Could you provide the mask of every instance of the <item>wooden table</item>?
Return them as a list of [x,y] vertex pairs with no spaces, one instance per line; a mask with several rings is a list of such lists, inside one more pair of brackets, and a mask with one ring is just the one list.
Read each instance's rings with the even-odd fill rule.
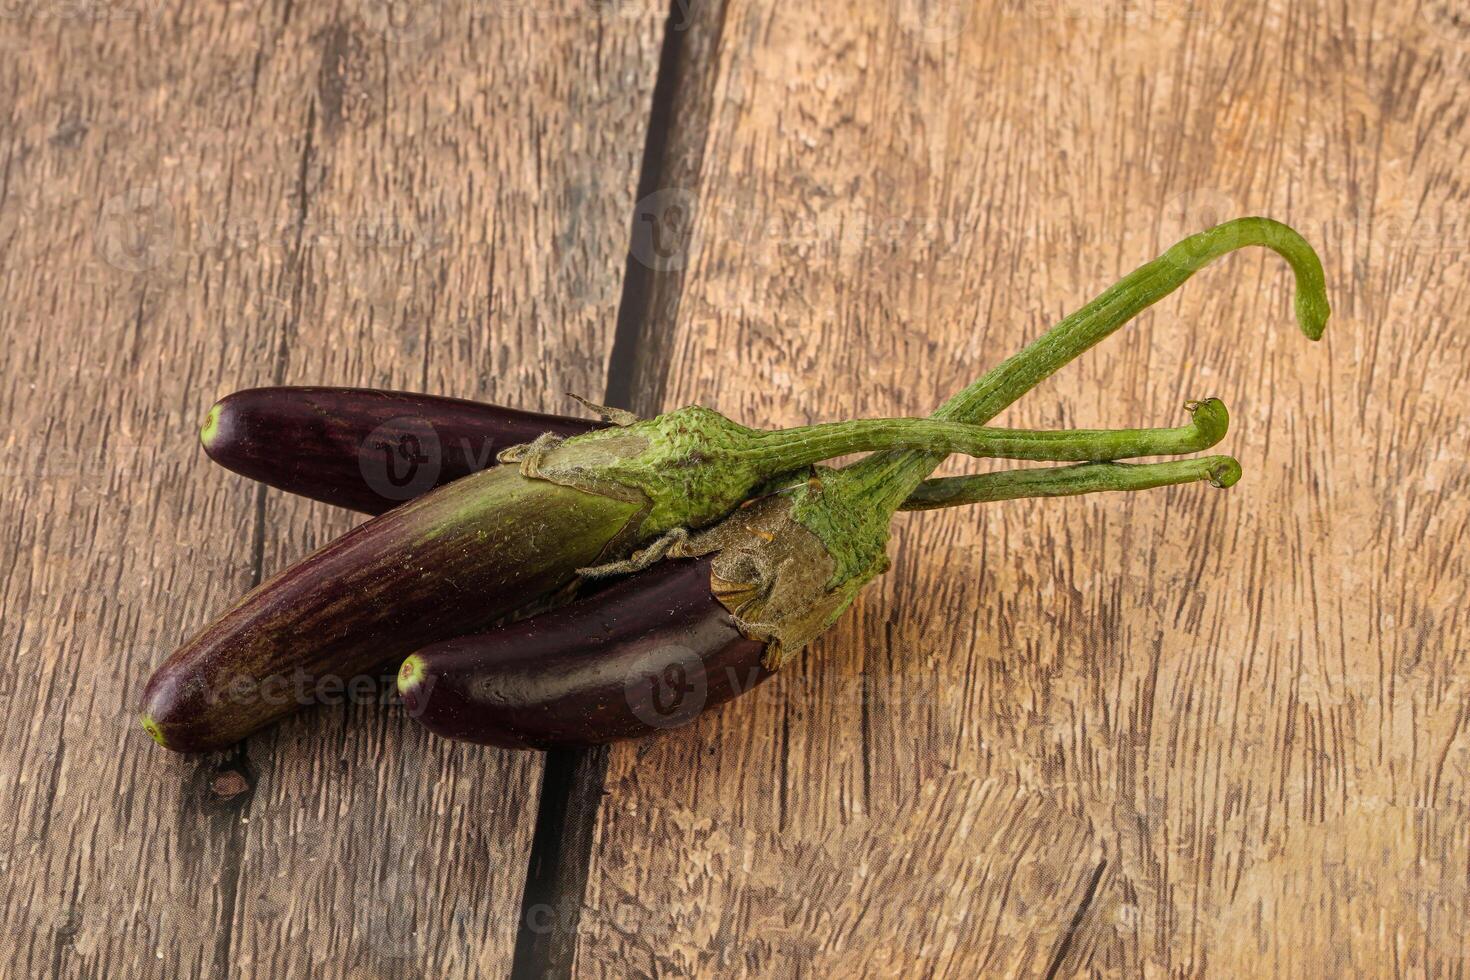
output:
[[[1466,443],[1470,23],[1442,0],[1414,4],[892,0],[814,4],[708,0],[667,9],[652,0],[228,5],[177,0],[42,1],[0,10],[0,417],[4,433],[0,815],[4,977],[978,976],[983,975],[1449,976],[1466,972],[1470,876]],[[816,646],[751,696],[670,736],[593,753],[535,756],[443,743],[377,704],[309,712],[216,757],[172,757],[151,744],[133,718],[149,670],[236,595],[353,524],[352,516],[259,488],[206,463],[193,435],[216,396],[249,385],[315,382],[425,390],[563,412],[568,389],[649,413],[696,401],[762,426],[858,415],[919,414],[1182,234],[1244,212],[1287,219],[1322,250],[1336,311],[1325,344],[1309,347],[1290,325],[1290,276],[1268,252],[1227,259],[1006,413],[1004,423],[1031,426],[1177,424],[1183,400],[1217,393],[1232,407],[1241,485],[1008,504],[899,518],[892,571]]]

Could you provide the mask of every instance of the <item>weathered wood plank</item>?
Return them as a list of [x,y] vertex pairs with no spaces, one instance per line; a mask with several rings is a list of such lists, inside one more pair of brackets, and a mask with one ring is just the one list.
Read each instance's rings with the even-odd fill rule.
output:
[[[213,789],[213,760],[181,760],[158,751],[138,729],[134,714],[144,680],[168,649],[254,580],[254,500],[208,470],[193,440],[200,407],[224,377],[242,385],[267,381],[280,317],[270,301],[290,292],[293,278],[275,250],[237,256],[226,230],[264,220],[292,223],[301,131],[273,121],[288,115],[303,121],[312,96],[302,34],[279,33],[268,16],[210,10],[152,9],[101,21],[50,6],[4,24],[8,46],[0,87],[9,93],[4,168],[5,328],[6,511],[17,516],[5,546],[8,714],[0,797],[16,825],[6,837],[5,974],[20,976],[209,976],[215,971],[233,912],[232,883],[244,826]],[[178,43],[188,59],[148,58],[141,51],[157,43]]]
[[91,10],[56,4],[5,14],[0,69],[0,311],[6,512],[0,597],[8,659],[0,684],[12,722],[0,736],[0,804],[13,823],[0,855],[10,887],[0,905],[3,976],[504,976],[510,961],[540,769],[538,758],[435,744],[406,719],[373,706],[318,709],[217,758],[179,759],[152,746],[133,719],[143,680],[172,647],[258,579],[349,526],[352,518],[256,488],[207,464],[193,440],[199,417],[218,393],[253,384],[304,382],[391,385],[563,410],[563,391],[602,392],[663,12],[662,8],[439,4],[406,11],[372,3],[319,7],[285,4],[262,7],[156,4]]
[[[331,236],[318,244],[302,316],[285,371],[288,382],[322,378],[452,393],[549,411],[572,410],[566,391],[601,395],[618,299],[627,231],[661,26],[656,12],[547,11],[514,4],[492,17],[468,5],[437,10],[439,28],[379,55],[364,23],[339,23],[324,30],[322,77],[340,78],[342,114],[317,128],[326,157],[311,195],[307,224]],[[241,897],[239,961],[262,978],[317,971],[324,957],[371,976],[503,975],[514,945],[541,759],[435,741],[405,717],[369,708],[338,719],[323,711],[283,725],[272,746],[274,782],[260,832],[251,835],[241,876],[259,889]],[[283,531],[266,564],[276,566],[340,530],[342,520],[324,526],[313,505],[276,497],[266,521]]]
[[775,680],[687,730],[615,750],[582,923],[579,974],[970,975],[1001,973],[1382,975],[1463,972],[1467,880],[1464,653],[1467,648],[1464,465],[1465,338],[1451,329],[1467,299],[1464,85],[1470,40],[1437,5],[1402,10],[1364,3],[1162,4],[786,4],[733,0],[721,25],[710,128],[696,180],[670,190],[695,207],[664,408],[696,400],[756,424],[923,411],[1184,233],[1239,213],[1269,213],[1298,225],[1323,252],[1337,311],[1326,345],[1310,349],[1290,325],[1289,275],[1265,253],[1231,257],[1005,414],[1004,422],[1037,426],[1172,423],[1187,397],[1224,396],[1247,479],[1228,494],[1194,486],[1136,496],[1009,504],[898,520],[892,570],[824,640]]

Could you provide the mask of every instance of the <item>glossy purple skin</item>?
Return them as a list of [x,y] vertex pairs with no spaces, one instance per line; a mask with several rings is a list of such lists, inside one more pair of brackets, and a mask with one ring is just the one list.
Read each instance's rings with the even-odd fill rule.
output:
[[511,612],[560,593],[575,581],[575,569],[603,560],[607,545],[638,512],[637,505],[522,476],[515,467],[494,467],[447,485],[365,522],[262,583],[172,653],[150,678],[143,693],[143,724],[163,746],[178,751],[206,751],[229,746],[275,720],[340,694],[346,685],[402,660],[424,645],[479,632]]
[[[400,686],[408,713],[436,734],[463,741],[514,748],[543,749],[586,746],[647,735],[686,724],[700,714],[751,689],[772,674],[760,664],[765,645],[742,636],[726,608],[710,592],[710,558],[667,560],[568,606],[480,634],[437,643],[420,651],[405,664]],[[420,681],[410,686],[402,681],[420,660]]]
[[241,390],[217,402],[218,419],[204,449],[215,463],[273,487],[375,516],[423,493],[494,464],[497,452],[549,432],[568,437],[605,426],[602,422],[522,411],[469,401],[414,393],[339,387],[271,387]]

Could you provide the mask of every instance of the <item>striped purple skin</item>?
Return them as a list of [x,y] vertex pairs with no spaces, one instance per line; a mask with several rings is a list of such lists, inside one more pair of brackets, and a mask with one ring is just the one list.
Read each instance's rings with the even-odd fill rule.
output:
[[459,740],[511,748],[538,749],[578,747],[643,736],[686,724],[698,715],[745,692],[772,675],[760,664],[765,645],[742,636],[728,611],[710,591],[710,558],[666,560],[570,605],[476,635],[449,640],[422,649],[403,663],[398,686],[409,714],[436,734]]
[[209,457],[226,468],[279,489],[368,514],[380,514],[426,492],[494,464],[497,452],[549,432],[568,437],[605,426],[603,422],[521,411],[464,400],[412,393],[341,387],[272,387],[242,390],[224,397],[210,409],[200,438]]
[[144,691],[143,725],[161,745],[181,752],[224,748],[278,718],[342,693],[343,687],[384,665],[393,665],[423,645],[483,630],[501,616],[570,586],[577,568],[604,560],[604,549],[636,514],[637,505],[522,476],[516,467],[496,467],[466,477],[364,523],[259,586],[173,654],[153,675]]

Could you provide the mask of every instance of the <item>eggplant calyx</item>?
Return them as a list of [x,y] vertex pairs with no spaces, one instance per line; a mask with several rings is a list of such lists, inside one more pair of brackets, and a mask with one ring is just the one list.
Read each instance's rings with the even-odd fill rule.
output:
[[[715,526],[669,548],[669,557],[695,557],[716,552],[711,568],[711,592],[730,612],[743,636],[767,644],[762,664],[773,671],[784,665],[835,622],[865,584],[888,567],[886,550],[867,551],[865,564],[858,554],[845,554],[855,546],[855,539],[837,539],[838,555],[821,538],[795,519],[790,497],[772,496],[752,502]],[[857,575],[838,575],[839,568],[862,565]]]
[[640,540],[650,540],[677,528],[699,528],[719,519],[744,501],[757,486],[784,468],[750,451],[756,432],[702,406],[689,406],[650,419],[588,433],[559,441],[545,440],[504,450],[498,458],[503,462],[521,462],[524,475],[647,506],[639,534]]

